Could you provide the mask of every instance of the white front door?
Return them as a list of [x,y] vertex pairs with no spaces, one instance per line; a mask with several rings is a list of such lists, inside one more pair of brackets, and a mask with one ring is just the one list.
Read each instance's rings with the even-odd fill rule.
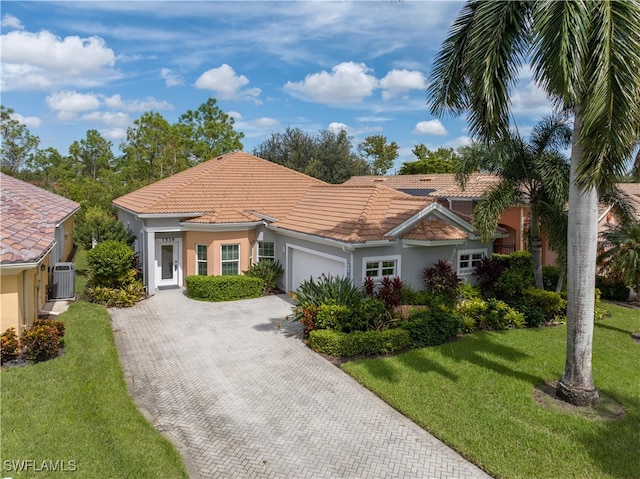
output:
[[178,286],[181,267],[179,262],[180,256],[179,240],[169,240],[165,238],[156,241],[156,286],[162,287],[171,286]]

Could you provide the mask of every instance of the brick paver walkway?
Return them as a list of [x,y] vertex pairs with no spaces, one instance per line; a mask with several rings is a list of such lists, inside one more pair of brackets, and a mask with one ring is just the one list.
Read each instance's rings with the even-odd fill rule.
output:
[[110,311],[120,356],[133,397],[146,416],[180,448],[192,478],[376,478],[490,478],[486,474],[389,406],[346,374],[311,351],[299,340],[300,324],[283,321],[292,308],[286,297],[275,296],[229,303],[208,303],[189,300],[179,289],[161,292],[131,308]]

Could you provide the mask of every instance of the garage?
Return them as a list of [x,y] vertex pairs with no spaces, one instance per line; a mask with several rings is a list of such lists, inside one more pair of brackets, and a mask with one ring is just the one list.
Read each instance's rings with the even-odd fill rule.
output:
[[311,277],[316,279],[323,274],[344,277],[347,273],[347,260],[338,257],[305,249],[290,247],[288,249],[288,268],[290,272],[289,278],[288,289],[292,291],[296,290],[300,284]]

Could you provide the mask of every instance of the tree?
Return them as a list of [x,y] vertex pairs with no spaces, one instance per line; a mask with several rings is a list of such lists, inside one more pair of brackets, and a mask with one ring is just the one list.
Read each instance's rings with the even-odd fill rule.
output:
[[289,128],[283,133],[273,134],[254,149],[253,154],[260,157],[330,183],[338,184],[343,182],[355,175],[365,175],[369,173],[369,166],[364,160],[352,152],[352,145],[350,139],[344,130],[337,132],[326,130],[319,132],[318,136],[313,136],[297,128]]
[[435,152],[430,150],[423,144],[417,144],[412,151],[419,160],[411,162],[404,162],[398,172],[400,175],[421,174],[446,173],[455,173],[457,170],[459,158],[453,148],[446,148],[440,147]]
[[76,168],[77,174],[89,177],[95,181],[98,177],[99,171],[111,169],[113,163],[114,157],[112,150],[112,143],[101,136],[97,130],[92,129],[87,131],[86,138],[79,141],[74,141],[69,148],[69,156]]
[[371,170],[374,175],[384,175],[387,171],[393,167],[394,163],[398,156],[399,146],[394,142],[387,144],[387,138],[382,135],[374,135],[365,138],[358,146],[358,150],[363,157],[368,160],[371,166]]
[[598,191],[619,180],[636,143],[640,118],[640,47],[637,33],[640,29],[640,2],[528,1],[497,2],[481,0],[467,2],[456,19],[435,60],[429,83],[428,94],[432,113],[439,115],[448,112],[458,115],[468,111],[470,133],[488,144],[508,135],[509,126],[509,93],[518,80],[519,67],[529,60],[534,78],[557,106],[573,113],[573,135],[571,151],[568,238],[568,273],[567,350],[564,374],[558,383],[557,392],[560,397],[576,405],[589,405],[597,402],[598,394],[592,375],[592,353],[597,230]]
[[[500,217],[507,208],[517,206],[523,202],[528,202],[530,209],[529,243],[533,261],[535,285],[540,289],[544,289],[542,269],[542,249],[541,228],[548,232],[564,226],[554,222],[559,221],[564,222],[564,213],[569,191],[569,168],[568,159],[560,152],[571,143],[571,130],[563,116],[551,116],[545,118],[535,126],[528,142],[524,141],[517,133],[509,132],[503,137],[489,145],[478,143],[470,147],[463,148],[457,177],[463,188],[472,172],[481,170],[493,173],[499,177],[499,182],[490,188],[475,208],[473,214],[473,224],[479,229],[483,241],[489,241],[493,236]],[[566,240],[558,244],[552,244],[553,250],[558,251],[566,247]]]
[[86,250],[92,249],[94,241],[100,243],[110,240],[116,241],[128,244],[132,244],[135,238],[131,231],[127,231],[121,222],[112,214],[99,207],[94,207],[88,208],[80,218],[78,218],[78,223],[74,229],[74,242],[80,245]]
[[233,131],[234,119],[218,108],[214,98],[210,98],[195,111],[189,110],[179,117],[180,135],[184,141],[184,148],[189,153],[191,162],[195,164],[214,158],[222,154],[243,149],[241,141],[245,134]]
[[39,144],[39,138],[31,134],[26,126],[11,117],[15,110],[0,105],[0,129],[2,137],[2,145],[0,149],[0,155],[2,170],[10,174],[15,175],[21,172],[23,165],[36,151]]
[[632,181],[635,182],[640,182],[640,149],[639,149],[636,155],[632,168],[631,173]]
[[636,301],[640,302],[640,224],[636,221],[628,221],[622,223],[614,228],[603,233],[602,232],[604,252],[598,256],[598,262],[602,268],[603,272],[610,274],[616,278],[622,279],[627,285],[631,285],[635,290],[637,294]]

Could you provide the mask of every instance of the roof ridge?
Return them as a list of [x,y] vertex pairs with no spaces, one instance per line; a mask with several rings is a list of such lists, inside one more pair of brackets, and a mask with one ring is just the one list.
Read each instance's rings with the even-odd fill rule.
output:
[[372,192],[369,196],[361,213],[356,221],[352,234],[349,236],[349,240],[355,241],[360,237],[360,233],[365,225],[369,214],[373,208],[373,204],[377,198],[384,190],[376,185],[373,187]]

